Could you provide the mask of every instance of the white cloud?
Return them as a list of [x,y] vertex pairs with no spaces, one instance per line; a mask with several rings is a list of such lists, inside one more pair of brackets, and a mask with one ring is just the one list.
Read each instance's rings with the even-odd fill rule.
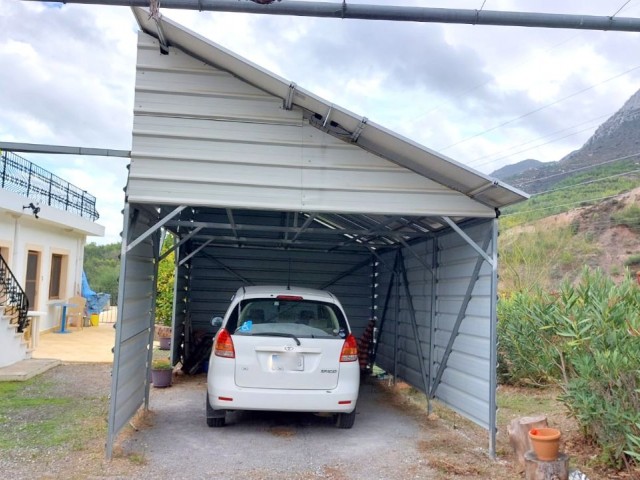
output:
[[[555,161],[582,144],[606,115],[615,112],[638,87],[640,69],[612,78],[640,64],[633,55],[640,35],[631,33],[455,25],[379,22],[162,10],[163,14],[248,59],[345,108],[484,172],[527,158]],[[134,87],[137,25],[128,7],[58,5],[0,0],[0,95],[3,117],[0,127],[0,140],[130,150]],[[123,188],[126,182],[126,159],[24,155],[31,160],[97,196],[101,222],[107,229],[106,241],[117,241],[122,225]],[[603,0],[487,0],[483,9],[612,15],[619,6]],[[481,5],[480,0],[405,0],[404,5],[476,9]],[[620,15],[640,16],[640,4],[633,1]],[[601,82],[599,86],[561,101],[561,99]],[[390,4],[386,1],[356,0],[360,3]],[[558,102],[533,114],[528,113],[554,102]]]

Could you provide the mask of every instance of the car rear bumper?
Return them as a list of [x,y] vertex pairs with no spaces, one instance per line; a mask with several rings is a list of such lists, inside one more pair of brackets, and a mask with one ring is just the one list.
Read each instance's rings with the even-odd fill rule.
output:
[[228,376],[220,376],[216,378],[209,378],[208,385],[209,398],[212,408],[224,410],[252,410],[275,411],[348,413],[354,410],[358,398],[359,388],[359,364],[355,362],[346,368],[341,369],[339,382],[336,388],[325,390],[272,389],[264,388],[249,388],[236,386],[234,380]]

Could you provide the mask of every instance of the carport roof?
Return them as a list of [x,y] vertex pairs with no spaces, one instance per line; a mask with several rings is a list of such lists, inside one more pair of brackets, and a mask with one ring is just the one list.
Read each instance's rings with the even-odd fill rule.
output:
[[486,206],[499,209],[527,199],[527,194],[399,135],[379,125],[329,102],[272,73],[170,20],[162,17],[157,20],[151,17],[146,9],[133,8],[133,12],[140,27],[145,33],[157,38],[165,47],[174,46],[215,67],[225,70],[244,81],[282,100],[284,108],[298,107],[311,113],[311,117],[317,120],[314,126],[345,140],[345,130],[348,134],[345,141],[354,143],[362,148],[463,194]]

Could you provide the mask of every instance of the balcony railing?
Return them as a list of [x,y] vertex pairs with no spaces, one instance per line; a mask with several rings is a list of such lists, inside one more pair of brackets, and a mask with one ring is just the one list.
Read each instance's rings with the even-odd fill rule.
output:
[[99,215],[96,209],[96,200],[94,196],[27,160],[10,151],[1,151],[0,158],[0,188],[28,197],[34,203],[40,203],[90,219],[94,221],[98,219]]

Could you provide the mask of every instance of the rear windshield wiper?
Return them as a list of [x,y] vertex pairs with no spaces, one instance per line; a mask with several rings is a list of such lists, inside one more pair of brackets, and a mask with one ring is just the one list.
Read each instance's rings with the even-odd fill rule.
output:
[[293,338],[296,342],[299,347],[301,344],[300,340],[294,334],[277,332],[262,332],[260,333],[253,333],[252,336],[273,336],[282,337]]

